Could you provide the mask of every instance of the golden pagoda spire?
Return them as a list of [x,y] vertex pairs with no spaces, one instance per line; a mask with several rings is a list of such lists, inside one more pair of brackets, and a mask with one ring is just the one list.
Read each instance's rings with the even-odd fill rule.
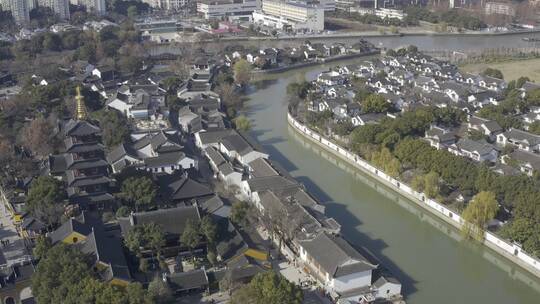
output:
[[76,89],[76,98],[75,96],[76,102],[76,116],[77,120],[86,120],[87,118],[87,113],[86,108],[84,102],[84,97],[81,95],[80,86],[77,86]]

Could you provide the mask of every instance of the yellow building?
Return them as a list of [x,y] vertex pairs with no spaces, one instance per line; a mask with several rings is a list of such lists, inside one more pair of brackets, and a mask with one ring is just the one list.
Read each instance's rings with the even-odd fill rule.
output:
[[131,276],[128,268],[126,259],[121,246],[122,240],[115,236],[107,234],[100,219],[83,212],[80,216],[70,219],[57,229],[48,235],[51,240],[53,245],[61,242],[70,245],[78,246],[81,251],[94,258],[94,268],[99,276],[105,281],[118,286],[127,286],[131,280]]

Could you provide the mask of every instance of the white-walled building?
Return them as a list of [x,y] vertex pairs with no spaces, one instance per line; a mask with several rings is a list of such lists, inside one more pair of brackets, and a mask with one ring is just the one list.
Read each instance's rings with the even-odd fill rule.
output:
[[240,0],[242,1],[234,0],[202,0],[197,2],[197,12],[202,15],[206,19],[224,19],[244,21],[252,21],[252,13],[256,10],[260,10],[261,6],[261,0]]
[[375,10],[375,15],[381,18],[387,18],[391,19],[393,18],[401,20],[407,15],[403,12],[403,10],[392,9],[384,8],[380,8]]
[[312,239],[299,242],[300,250],[300,259],[315,275],[328,292],[332,293],[343,294],[364,287],[370,287],[372,283],[372,273],[378,266],[370,262],[347,242],[347,241],[340,237],[322,232]]
[[259,23],[267,26],[285,30],[288,29],[297,31],[300,30],[304,30],[316,32],[324,30],[324,8],[320,5],[313,5],[300,2],[271,0],[263,0],[262,5],[262,9],[253,12],[253,19],[255,23]]
[[189,4],[189,0],[143,0],[142,2],[149,4],[150,6],[154,8],[158,8],[168,10],[178,10],[188,5]]

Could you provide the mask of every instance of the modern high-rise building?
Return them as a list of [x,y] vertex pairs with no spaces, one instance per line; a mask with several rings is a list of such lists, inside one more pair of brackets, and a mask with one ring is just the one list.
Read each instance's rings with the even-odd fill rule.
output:
[[[25,0],[8,0],[2,2],[2,6],[4,10],[8,10],[12,12],[11,13],[14,19],[17,24],[25,24],[29,23],[30,19],[29,16],[29,12],[30,10],[28,6],[28,2]],[[6,6],[5,8],[3,7]]]
[[70,15],[69,8],[70,1],[68,0],[38,0],[38,4],[39,6],[50,7],[53,11],[54,13],[58,15],[61,19],[66,20],[70,19]]
[[90,13],[94,13],[97,15],[102,15],[106,14],[106,5],[105,0],[70,0],[69,2],[73,5],[78,5],[83,6],[85,7],[87,12]]

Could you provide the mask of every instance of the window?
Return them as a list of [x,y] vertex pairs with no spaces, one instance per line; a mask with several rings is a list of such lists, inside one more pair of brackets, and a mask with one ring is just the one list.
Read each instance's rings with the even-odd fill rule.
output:
[[78,242],[78,238],[77,237],[73,237],[72,240],[73,243],[77,243]]

